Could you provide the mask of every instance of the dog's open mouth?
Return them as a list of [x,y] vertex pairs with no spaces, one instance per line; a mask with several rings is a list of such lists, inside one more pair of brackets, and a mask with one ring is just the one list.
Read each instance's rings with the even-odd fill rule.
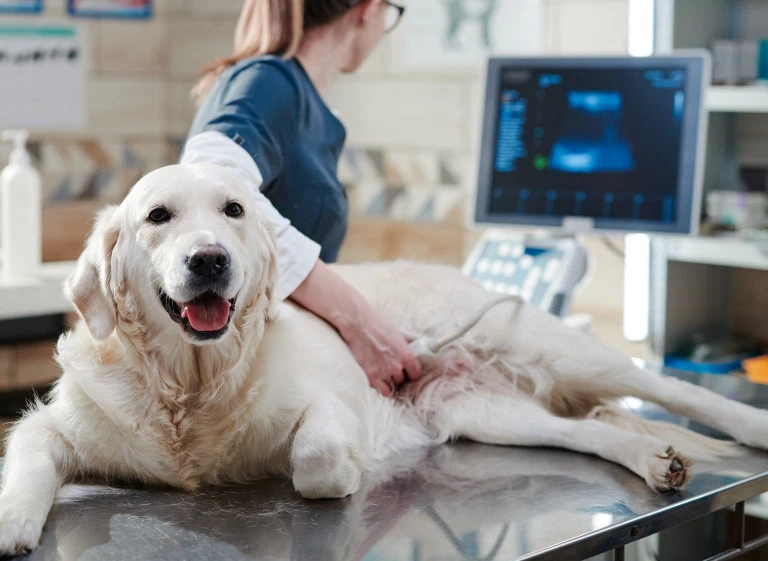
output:
[[177,302],[170,298],[163,290],[159,288],[159,296],[162,304],[171,318],[178,323],[182,324],[186,331],[202,339],[211,339],[219,337],[226,331],[236,306],[236,298],[226,299],[211,291],[205,292],[188,302]]

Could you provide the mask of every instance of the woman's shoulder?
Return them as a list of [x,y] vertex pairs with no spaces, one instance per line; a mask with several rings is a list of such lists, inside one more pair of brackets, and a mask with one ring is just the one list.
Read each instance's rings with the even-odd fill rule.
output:
[[236,86],[238,90],[247,90],[258,89],[263,93],[263,88],[268,87],[273,93],[301,95],[303,90],[302,75],[295,61],[271,55],[242,59],[220,77],[229,83],[230,87]]

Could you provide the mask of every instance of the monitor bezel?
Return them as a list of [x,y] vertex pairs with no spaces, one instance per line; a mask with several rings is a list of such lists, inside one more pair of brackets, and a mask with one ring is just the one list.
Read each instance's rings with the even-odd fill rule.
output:
[[[612,56],[590,57],[586,56],[552,57],[493,57],[488,59],[479,154],[477,166],[477,179],[469,213],[470,227],[521,228],[568,230],[571,223],[577,223],[581,231],[598,230],[601,235],[635,233],[664,234],[698,234],[701,211],[708,112],[706,105],[706,92],[710,81],[711,63],[708,51],[697,50],[646,57]],[[499,90],[502,70],[509,67],[542,69],[559,68],[611,68],[623,66],[629,69],[637,68],[684,67],[686,71],[686,104],[693,104],[693,111],[685,111],[678,176],[679,193],[682,198],[675,223],[561,216],[524,216],[513,214],[490,214],[487,209],[491,192],[496,139],[496,121],[498,117]]]

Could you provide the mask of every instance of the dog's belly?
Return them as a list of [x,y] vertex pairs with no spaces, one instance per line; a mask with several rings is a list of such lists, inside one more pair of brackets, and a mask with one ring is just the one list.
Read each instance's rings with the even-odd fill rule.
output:
[[413,337],[430,336],[436,332],[455,329],[461,321],[472,317],[492,296],[474,281],[464,276],[456,268],[398,262],[398,263],[351,266],[335,266],[335,270],[350,284],[360,292],[380,311],[388,316],[408,335]]
[[[437,338],[455,333],[486,304],[499,295],[489,292],[454,268],[399,262],[398,263],[357,266],[335,266],[335,270],[350,284],[363,294],[377,309],[391,318],[407,336]],[[600,353],[617,354],[614,350],[603,346],[594,338],[564,325],[558,318],[535,307],[508,303],[492,309],[460,340],[472,347],[482,347],[511,356],[519,363],[533,363],[579,359],[579,349],[588,349],[593,357],[599,346]]]
[[[441,403],[469,389],[485,386],[488,391],[544,396],[541,404],[565,415],[581,413],[595,403],[590,395],[581,395],[578,377],[571,384],[567,376],[570,361],[591,361],[609,364],[622,363],[625,358],[587,334],[568,328],[554,316],[536,308],[511,302],[492,309],[465,335],[441,351],[437,358],[424,366],[424,378],[401,389],[401,395],[429,410],[439,408]],[[498,296],[489,292],[454,268],[401,262],[360,266],[334,266],[338,273],[365,296],[379,310],[390,317],[406,335],[412,338],[438,339],[455,333],[487,303]],[[570,398],[569,403],[551,399],[564,393]],[[428,392],[430,403],[418,403],[418,397]],[[552,372],[560,372],[556,385]]]

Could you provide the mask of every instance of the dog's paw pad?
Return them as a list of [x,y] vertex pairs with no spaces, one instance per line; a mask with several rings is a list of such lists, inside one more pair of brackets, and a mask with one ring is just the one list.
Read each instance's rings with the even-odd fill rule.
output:
[[654,489],[660,492],[675,491],[681,490],[689,480],[688,468],[691,466],[691,462],[687,459],[679,454],[674,448],[670,446],[662,453],[654,454],[650,459],[648,467],[649,471],[648,475],[646,479],[649,485]]

